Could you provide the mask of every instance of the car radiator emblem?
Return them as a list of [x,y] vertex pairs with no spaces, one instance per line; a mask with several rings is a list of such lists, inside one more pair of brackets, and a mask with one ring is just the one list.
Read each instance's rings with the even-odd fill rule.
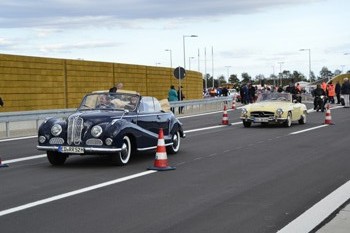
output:
[[81,142],[81,138],[83,126],[83,120],[81,117],[77,116],[73,117],[70,117],[68,120],[67,138],[67,142],[70,146],[71,145],[74,143],[74,145],[79,145]]

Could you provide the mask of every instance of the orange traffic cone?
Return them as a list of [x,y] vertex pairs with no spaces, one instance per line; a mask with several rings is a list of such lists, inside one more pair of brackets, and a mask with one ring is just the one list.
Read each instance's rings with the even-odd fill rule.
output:
[[236,108],[235,103],[236,105],[236,99],[237,98],[233,97],[232,106],[232,110],[235,110]]
[[226,106],[225,104],[224,106],[224,110],[223,114],[222,123],[224,125],[228,125],[229,124],[227,111]]
[[333,124],[331,118],[330,104],[327,104],[326,111],[325,120],[324,124],[334,125]]
[[8,167],[8,165],[6,164],[2,164],[2,161],[0,156],[0,168],[4,167]]
[[154,166],[148,168],[148,170],[166,171],[167,170],[174,170],[175,168],[168,165],[167,155],[166,150],[164,138],[163,128],[160,128],[158,136],[158,140],[156,154],[154,164]]

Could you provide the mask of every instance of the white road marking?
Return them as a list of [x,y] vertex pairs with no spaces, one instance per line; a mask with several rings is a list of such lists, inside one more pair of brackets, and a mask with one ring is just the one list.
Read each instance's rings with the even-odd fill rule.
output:
[[16,159],[8,160],[3,161],[3,163],[7,164],[19,162],[29,160],[41,158],[46,157],[46,154],[40,154],[42,155],[37,155],[26,157]]
[[309,232],[319,225],[322,222],[331,214],[335,211],[349,199],[350,193],[350,180],[348,182],[341,186],[302,214],[294,220],[285,226],[285,227],[278,231],[278,233],[286,233],[305,232]]
[[322,125],[306,129],[290,133],[292,135],[301,133],[317,129],[322,128],[327,126],[329,125],[326,124]]
[[0,139],[0,142],[14,141],[19,140],[26,139],[35,138],[38,136],[25,136],[27,137],[22,137],[12,138],[4,139]]
[[128,176],[113,180],[98,184],[87,187],[73,191],[66,193],[65,193],[51,197],[37,201],[19,206],[12,208],[0,211],[0,217],[6,215],[16,212],[20,211],[40,205],[55,201],[72,196],[80,194],[94,190],[101,188],[119,183],[133,179],[143,176],[145,176],[156,172],[158,171],[151,170],[147,171]]

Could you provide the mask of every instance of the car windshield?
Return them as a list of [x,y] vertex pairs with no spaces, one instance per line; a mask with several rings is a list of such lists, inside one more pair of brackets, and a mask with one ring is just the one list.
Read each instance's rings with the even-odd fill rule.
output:
[[291,102],[292,98],[290,94],[288,93],[284,93],[273,92],[269,93],[263,93],[259,94],[257,101],[257,102],[270,101],[282,101]]
[[78,110],[93,110],[97,109],[106,110],[122,110],[127,109],[130,111],[135,111],[138,105],[140,98],[140,96],[136,94],[116,93],[110,93],[105,92],[101,93],[95,93],[86,95],[82,101]]

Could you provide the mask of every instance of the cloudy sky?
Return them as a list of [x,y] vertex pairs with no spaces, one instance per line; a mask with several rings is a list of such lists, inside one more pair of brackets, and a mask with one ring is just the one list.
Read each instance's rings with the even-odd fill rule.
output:
[[[0,53],[46,57],[75,59],[170,67],[171,61],[173,67],[181,66],[189,69],[212,74],[216,77],[229,74],[236,74],[240,77],[242,72],[247,72],[251,77],[261,74],[267,77],[273,73],[278,74],[280,70],[299,71],[308,77],[309,69],[309,51],[300,51],[300,49],[311,49],[311,68],[317,76],[324,65],[333,72],[337,69],[345,71],[350,70],[350,55],[343,55],[350,52],[350,30],[349,0],[198,0],[107,0],[103,1],[91,0],[0,0]],[[186,37],[190,35],[198,35],[198,37]],[[183,48],[185,40],[185,59]]]

